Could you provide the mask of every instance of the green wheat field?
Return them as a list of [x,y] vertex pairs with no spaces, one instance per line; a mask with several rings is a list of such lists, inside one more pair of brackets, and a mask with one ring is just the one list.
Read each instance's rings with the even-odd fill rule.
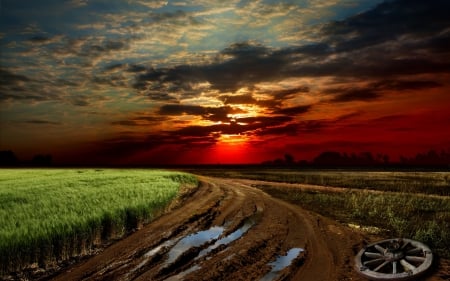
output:
[[197,180],[194,176],[180,172],[154,170],[118,169],[97,170],[93,169],[0,169],[0,257],[1,271],[6,272],[20,269],[24,265],[36,263],[40,265],[67,259],[74,256],[90,254],[98,246],[106,241],[117,239],[134,230],[144,223],[151,221],[156,215],[162,212],[177,195],[181,185],[197,185]]

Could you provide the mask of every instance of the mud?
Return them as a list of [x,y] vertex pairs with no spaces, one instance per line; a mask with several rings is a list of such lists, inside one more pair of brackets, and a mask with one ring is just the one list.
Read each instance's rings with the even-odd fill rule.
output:
[[[201,177],[201,184],[197,191],[183,201],[180,206],[128,237],[110,246],[96,256],[67,268],[51,280],[306,280],[365,280],[357,274],[353,267],[353,257],[370,239],[359,230],[352,228],[272,197],[253,187],[251,181],[244,181]],[[428,281],[443,280],[437,276],[424,279]]]

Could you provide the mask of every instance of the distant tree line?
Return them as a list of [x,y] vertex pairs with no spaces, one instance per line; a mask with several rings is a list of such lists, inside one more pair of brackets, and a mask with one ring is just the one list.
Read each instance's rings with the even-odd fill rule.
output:
[[431,150],[425,153],[418,153],[416,156],[408,158],[409,157],[400,156],[400,160],[396,162],[391,162],[388,155],[379,153],[374,155],[370,152],[352,153],[343,153],[335,151],[326,151],[321,153],[311,161],[304,160],[296,161],[291,154],[285,154],[283,158],[279,158],[272,160],[262,162],[261,165],[272,166],[294,166],[327,167],[369,167],[392,166],[398,166],[431,167],[441,167],[450,168],[450,151],[444,151],[438,152],[434,150]]
[[38,154],[34,156],[31,160],[27,161],[20,161],[13,151],[9,150],[2,150],[4,151],[0,151],[0,166],[6,167],[25,166],[31,166],[42,167],[51,166],[52,164],[52,155],[48,154]]
[[[335,151],[324,151],[310,161],[304,160],[297,161],[292,154],[286,153],[284,157],[262,162],[261,165],[265,166],[284,167],[298,166],[307,167],[368,167],[429,167],[450,168],[450,151],[443,151],[438,152],[434,150],[430,150],[425,153],[419,153],[412,157],[408,157],[400,156],[399,162],[391,162],[388,155],[379,153],[375,154],[370,152],[352,153],[343,153]],[[31,159],[27,161],[20,161],[13,151],[9,150],[2,150],[0,153],[0,166],[5,167],[26,166],[45,167],[53,165],[53,157],[49,154],[37,154]]]

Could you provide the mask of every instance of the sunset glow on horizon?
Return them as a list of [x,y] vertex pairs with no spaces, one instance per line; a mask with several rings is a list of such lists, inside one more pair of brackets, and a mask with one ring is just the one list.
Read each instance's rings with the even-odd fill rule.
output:
[[30,159],[37,154],[52,154],[55,163],[100,164],[234,164],[259,163],[289,154],[297,159],[311,160],[323,151],[386,154],[393,160],[433,150],[450,152],[450,34],[449,1],[394,0],[386,1],[359,0],[255,1],[236,0],[228,1],[179,0],[169,1],[119,0],[14,1],[3,0],[0,9],[0,150],[12,150],[21,159]]

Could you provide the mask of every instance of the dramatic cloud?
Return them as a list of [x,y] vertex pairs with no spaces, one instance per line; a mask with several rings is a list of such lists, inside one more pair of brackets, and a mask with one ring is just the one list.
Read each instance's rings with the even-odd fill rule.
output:
[[[447,149],[450,142],[448,105],[450,101],[450,32],[449,1],[394,0],[318,1],[225,1],[181,0],[170,1],[116,0],[80,0],[62,1],[42,0],[22,4],[16,1],[3,1],[0,22],[0,130],[0,148],[16,149],[18,154],[55,149],[56,159],[69,159],[91,155],[90,162],[121,163],[155,163],[162,158],[178,163],[197,162],[192,156],[197,155],[201,163],[233,162],[233,152],[237,162],[258,162],[292,148],[294,154],[330,149],[326,145],[342,149],[362,148],[389,153],[403,153],[398,148],[405,147],[404,153],[414,153],[414,149]],[[243,153],[244,147],[254,153]]]
[[158,113],[162,115],[173,115],[175,116],[184,114],[191,115],[196,115],[201,116],[205,119],[213,121],[230,121],[229,113],[230,114],[245,113],[245,111],[238,109],[234,109],[228,106],[222,107],[205,107],[192,105],[170,104],[166,104],[168,105],[163,105],[160,109]]
[[377,6],[372,10],[353,16],[341,21],[337,21],[326,25],[323,29],[324,34],[328,36],[327,42],[333,45],[337,52],[346,52],[369,47],[400,39],[404,36],[409,36],[412,38],[405,38],[407,42],[416,38],[433,37],[437,35],[448,28],[450,20],[446,12],[450,7],[450,2],[443,0],[438,0],[431,3],[425,3],[419,0],[399,0],[397,1],[387,1]]
[[285,108],[277,110],[273,112],[274,114],[293,115],[297,115],[305,113],[309,111],[311,107],[310,105],[305,105],[307,106],[298,106]]

